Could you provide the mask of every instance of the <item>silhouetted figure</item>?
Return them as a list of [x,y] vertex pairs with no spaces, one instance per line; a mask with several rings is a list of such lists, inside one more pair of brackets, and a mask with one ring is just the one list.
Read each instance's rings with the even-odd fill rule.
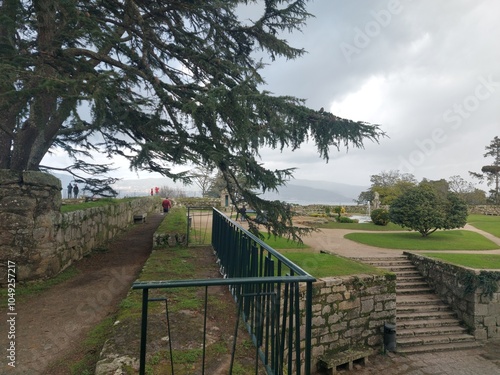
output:
[[73,186],[70,182],[67,187],[68,193],[67,191],[68,199],[71,199],[72,198]]

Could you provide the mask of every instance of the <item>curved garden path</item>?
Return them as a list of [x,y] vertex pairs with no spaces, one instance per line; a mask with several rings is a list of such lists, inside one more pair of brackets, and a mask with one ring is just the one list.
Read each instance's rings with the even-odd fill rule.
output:
[[[339,255],[352,258],[365,257],[384,257],[402,254],[404,250],[380,248],[363,244],[344,238],[345,234],[357,232],[367,232],[360,230],[338,229],[322,229],[303,238],[304,243],[310,246],[317,251],[322,250],[335,253]],[[457,252],[464,253],[471,253],[478,254],[482,253],[495,254],[500,254],[500,238],[467,224],[463,229],[479,233],[498,245],[498,249],[492,250],[476,250],[472,251],[462,250],[457,250]],[[424,251],[433,251],[431,250],[420,250],[417,252]],[[455,250],[446,250],[446,252],[452,252]],[[389,233],[387,232],[379,232],[382,233]]]

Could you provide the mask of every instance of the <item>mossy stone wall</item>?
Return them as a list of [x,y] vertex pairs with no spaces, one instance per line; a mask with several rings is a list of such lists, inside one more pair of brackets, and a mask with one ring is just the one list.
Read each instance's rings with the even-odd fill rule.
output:
[[[416,254],[407,252],[408,257],[426,279],[431,286],[444,302],[448,303],[457,314],[459,318],[472,330],[476,339],[481,340],[500,337],[500,282],[497,281],[498,286],[497,291],[491,294],[485,292],[482,287],[474,288],[467,284],[473,280],[462,276],[466,275],[479,275],[479,271],[472,270]],[[500,279],[500,273],[492,271],[483,271],[482,276],[483,280],[488,278],[489,280]]]
[[17,281],[27,281],[52,277],[63,270],[76,260],[80,259],[98,246],[110,239],[133,222],[133,215],[139,213],[159,212],[161,204],[160,198],[154,197],[142,198],[104,207],[94,208],[62,214],[60,210],[61,204],[61,181],[50,174],[33,171],[18,172],[7,170],[0,170],[0,284],[6,283],[7,261],[15,262]]

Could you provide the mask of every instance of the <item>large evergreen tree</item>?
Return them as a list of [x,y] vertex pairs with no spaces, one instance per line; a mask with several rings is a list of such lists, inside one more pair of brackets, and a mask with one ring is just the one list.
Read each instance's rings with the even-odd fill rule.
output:
[[487,185],[494,187],[489,191],[490,195],[489,200],[494,204],[500,204],[500,138],[497,136],[495,136],[488,146],[485,147],[486,151],[484,155],[485,158],[489,157],[493,157],[493,163],[489,165],[483,166],[481,172],[483,173],[469,172],[473,177],[477,178],[481,181],[486,181]]
[[[337,117],[330,113],[306,108],[303,101],[291,96],[274,96],[259,88],[265,83],[260,73],[263,63],[255,58],[257,50],[271,57],[298,58],[305,52],[301,49],[293,47],[280,37],[281,32],[299,30],[310,16],[306,10],[306,0],[188,0],[99,0],[3,0],[0,4],[0,168],[18,171],[50,169],[40,164],[45,155],[58,147],[64,149],[75,161],[68,169],[75,173],[79,168],[89,173],[106,173],[106,166],[85,163],[80,156],[101,152],[110,157],[121,155],[129,159],[131,168],[159,172],[171,178],[189,181],[189,174],[173,174],[172,166],[190,164],[217,168],[228,183],[240,189],[239,193],[256,211],[265,210],[275,233],[297,232],[291,224],[291,213],[285,204],[262,201],[254,192],[275,189],[290,177],[293,169],[269,171],[259,163],[259,149],[265,147],[297,150],[303,142],[312,138],[320,156],[328,160],[331,147],[362,147],[364,139],[377,140],[383,134],[378,127]],[[238,19],[239,6],[261,6],[261,14],[254,21]],[[251,190],[238,185],[236,175],[244,173]]]

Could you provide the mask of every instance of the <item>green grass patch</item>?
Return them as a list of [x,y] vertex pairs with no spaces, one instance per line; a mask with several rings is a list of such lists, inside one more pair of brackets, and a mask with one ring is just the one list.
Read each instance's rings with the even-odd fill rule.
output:
[[82,345],[81,353],[85,353],[83,358],[79,361],[71,365],[71,375],[81,375],[88,374],[90,375],[95,373],[95,366],[100,357],[100,353],[103,347],[105,342],[111,333],[114,322],[114,317],[108,317],[95,326],[85,340]]
[[433,258],[442,260],[446,262],[461,266],[473,268],[478,269],[500,269],[500,254],[485,254],[443,253],[423,253],[423,255]]
[[421,234],[417,232],[385,233],[352,233],[345,235],[345,238],[361,243],[372,246],[391,249],[414,250],[487,250],[498,249],[498,245],[478,233],[464,230],[453,230],[451,231],[438,231],[426,237],[421,236]]
[[[16,298],[24,298],[41,293],[46,290],[56,285],[73,278],[80,273],[75,266],[70,266],[62,272],[54,277],[50,279],[31,282],[24,283],[20,283],[16,284]],[[7,297],[8,288],[0,288],[0,298],[2,298],[2,307],[7,307]]]
[[468,215],[468,223],[473,226],[479,229],[487,232],[495,236],[500,238],[500,216],[475,215]]
[[165,217],[160,225],[155,232],[160,233],[170,234],[173,233],[186,233],[187,227],[187,212],[185,207],[177,206],[171,209],[170,209],[168,214],[165,214]]
[[[188,275],[193,275],[196,271],[194,264],[190,260],[196,258],[196,249],[191,249],[178,247],[178,248],[159,249],[152,252],[143,269],[138,279],[140,281],[174,280],[190,278]],[[197,288],[175,288],[169,290],[169,299],[175,303],[170,306],[171,311],[176,311],[184,309],[199,309],[202,305],[202,301],[197,297]],[[122,320],[140,317],[142,306],[141,302],[142,294],[142,290],[133,290],[128,295],[121,303],[117,319]],[[149,298],[160,297],[164,296],[164,292],[160,289],[151,289]],[[150,304],[150,309],[152,313],[160,311],[165,307],[163,303]]]
[[381,275],[386,272],[372,266],[351,260],[340,256],[323,253],[316,253],[291,250],[284,250],[280,252],[294,263],[303,269],[314,277],[319,278],[335,276],[344,276],[358,274],[370,274]]
[[132,197],[130,198],[117,199],[113,198],[102,198],[95,201],[83,202],[72,204],[63,204],[61,207],[61,212],[63,213],[75,211],[82,210],[94,207],[99,207],[119,204],[136,199]]
[[372,223],[341,223],[333,221],[328,221],[330,222],[326,223],[315,225],[315,227],[325,229],[347,229],[352,230],[375,231],[405,231],[402,227],[393,223],[389,223],[387,226],[376,225]]

